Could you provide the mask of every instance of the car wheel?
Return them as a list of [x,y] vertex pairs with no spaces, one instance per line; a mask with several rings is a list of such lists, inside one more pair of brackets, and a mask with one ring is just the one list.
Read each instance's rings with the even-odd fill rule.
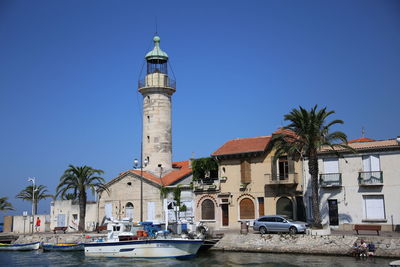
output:
[[259,228],[259,232],[262,234],[267,234],[268,232],[266,228],[267,227],[263,227],[263,226]]
[[297,231],[296,227],[293,226],[289,228],[289,233],[292,234],[296,234],[297,232]]

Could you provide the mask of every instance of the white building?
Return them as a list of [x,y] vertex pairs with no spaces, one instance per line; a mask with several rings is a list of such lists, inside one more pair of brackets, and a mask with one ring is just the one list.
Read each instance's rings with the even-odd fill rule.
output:
[[[319,162],[320,207],[323,224],[328,224],[333,228],[351,230],[354,224],[377,224],[382,225],[382,230],[389,231],[398,230],[400,226],[400,155],[400,138],[379,141],[367,138],[362,138],[350,141],[348,145],[356,149],[356,154],[344,149],[339,149],[340,158],[331,149],[325,149],[319,152]],[[311,186],[310,175],[308,171],[308,161],[306,160],[304,165],[305,171],[305,200],[307,208],[307,217],[312,221],[311,202]]]
[[[50,226],[49,230],[52,231],[56,227],[67,227],[67,232],[74,232],[78,231],[79,219],[79,200],[56,200],[51,203],[50,214]],[[86,231],[94,231],[96,227],[98,220],[98,206],[97,202],[88,201],[86,205],[85,228]]]

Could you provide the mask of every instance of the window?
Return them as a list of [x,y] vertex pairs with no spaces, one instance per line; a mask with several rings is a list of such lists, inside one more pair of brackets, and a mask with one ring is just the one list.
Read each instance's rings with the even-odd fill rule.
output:
[[215,207],[213,201],[209,199],[207,199],[203,201],[201,205],[201,209],[202,219],[205,220],[214,220],[215,218]]
[[150,136],[147,136],[147,142],[150,143]]
[[280,217],[275,217],[275,221],[278,222],[284,222],[284,219]]
[[281,156],[283,157],[279,157],[278,162],[278,166],[279,180],[283,180],[288,178],[289,168],[288,160],[287,156]]
[[240,201],[240,219],[254,219],[255,217],[255,211],[254,204],[252,200],[248,198],[245,198]]
[[150,116],[147,116],[147,120],[149,124],[150,122]]
[[251,182],[251,169],[250,162],[247,160],[245,160],[241,162],[241,183],[243,184],[247,184]]
[[324,169],[324,173],[339,173],[339,163],[337,158],[331,158],[327,159],[324,159],[323,162]]
[[385,220],[386,218],[385,214],[384,197],[383,195],[364,195],[363,198],[364,203],[363,207],[364,215],[364,220]]
[[363,165],[363,171],[366,172],[371,172],[380,171],[380,164],[379,155],[367,155],[369,156],[364,156],[362,157]]

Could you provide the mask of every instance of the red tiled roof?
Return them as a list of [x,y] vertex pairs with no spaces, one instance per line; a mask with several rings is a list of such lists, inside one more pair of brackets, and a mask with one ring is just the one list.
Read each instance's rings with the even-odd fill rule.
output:
[[[391,149],[395,148],[400,150],[400,145],[397,141],[396,139],[388,139],[386,140],[378,140],[368,141],[350,142],[349,140],[349,146],[356,150],[372,150],[377,149],[375,150],[386,149]],[[332,151],[332,149],[328,147],[324,147],[326,148],[321,149],[321,152],[327,152]],[[338,147],[334,149],[338,151],[343,151],[347,150],[346,148],[342,148]]]
[[213,151],[212,156],[216,156],[234,154],[239,154],[253,152],[258,152],[265,151],[271,139],[271,136],[260,136],[262,137],[241,138],[235,139],[228,141],[214,152]]
[[[192,169],[190,165],[189,161],[179,161],[177,162],[173,162],[173,170],[169,172],[165,175],[160,178],[147,171],[143,171],[143,178],[150,181],[160,185],[163,186],[168,186],[173,184],[188,175],[192,173]],[[141,172],[140,170],[135,169],[133,170],[129,170],[125,172],[121,173],[121,175],[125,174],[129,172],[134,173],[139,176],[140,176]]]
[[348,143],[354,143],[363,142],[367,142],[376,141],[376,140],[364,137],[356,139],[352,140],[349,140]]

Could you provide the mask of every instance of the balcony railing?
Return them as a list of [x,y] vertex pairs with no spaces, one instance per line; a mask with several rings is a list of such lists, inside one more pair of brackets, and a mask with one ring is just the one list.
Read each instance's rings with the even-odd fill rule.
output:
[[165,75],[157,75],[155,76],[147,77],[138,81],[138,88],[149,88],[147,87],[155,88],[159,87],[163,88],[165,88],[163,87],[176,89],[176,81]]
[[342,184],[342,180],[341,173],[328,173],[324,174],[320,174],[320,186],[323,187],[340,187]]
[[219,183],[218,183],[212,179],[210,180],[200,179],[199,181],[195,181],[193,185],[194,187],[194,191],[214,191],[219,190]]
[[280,175],[267,175],[270,177],[270,181],[268,181],[272,184],[298,184],[298,174],[296,173],[288,173],[290,174]]
[[365,186],[382,185],[383,183],[383,172],[381,171],[371,171],[367,172],[359,172],[359,176],[358,179],[359,185]]

